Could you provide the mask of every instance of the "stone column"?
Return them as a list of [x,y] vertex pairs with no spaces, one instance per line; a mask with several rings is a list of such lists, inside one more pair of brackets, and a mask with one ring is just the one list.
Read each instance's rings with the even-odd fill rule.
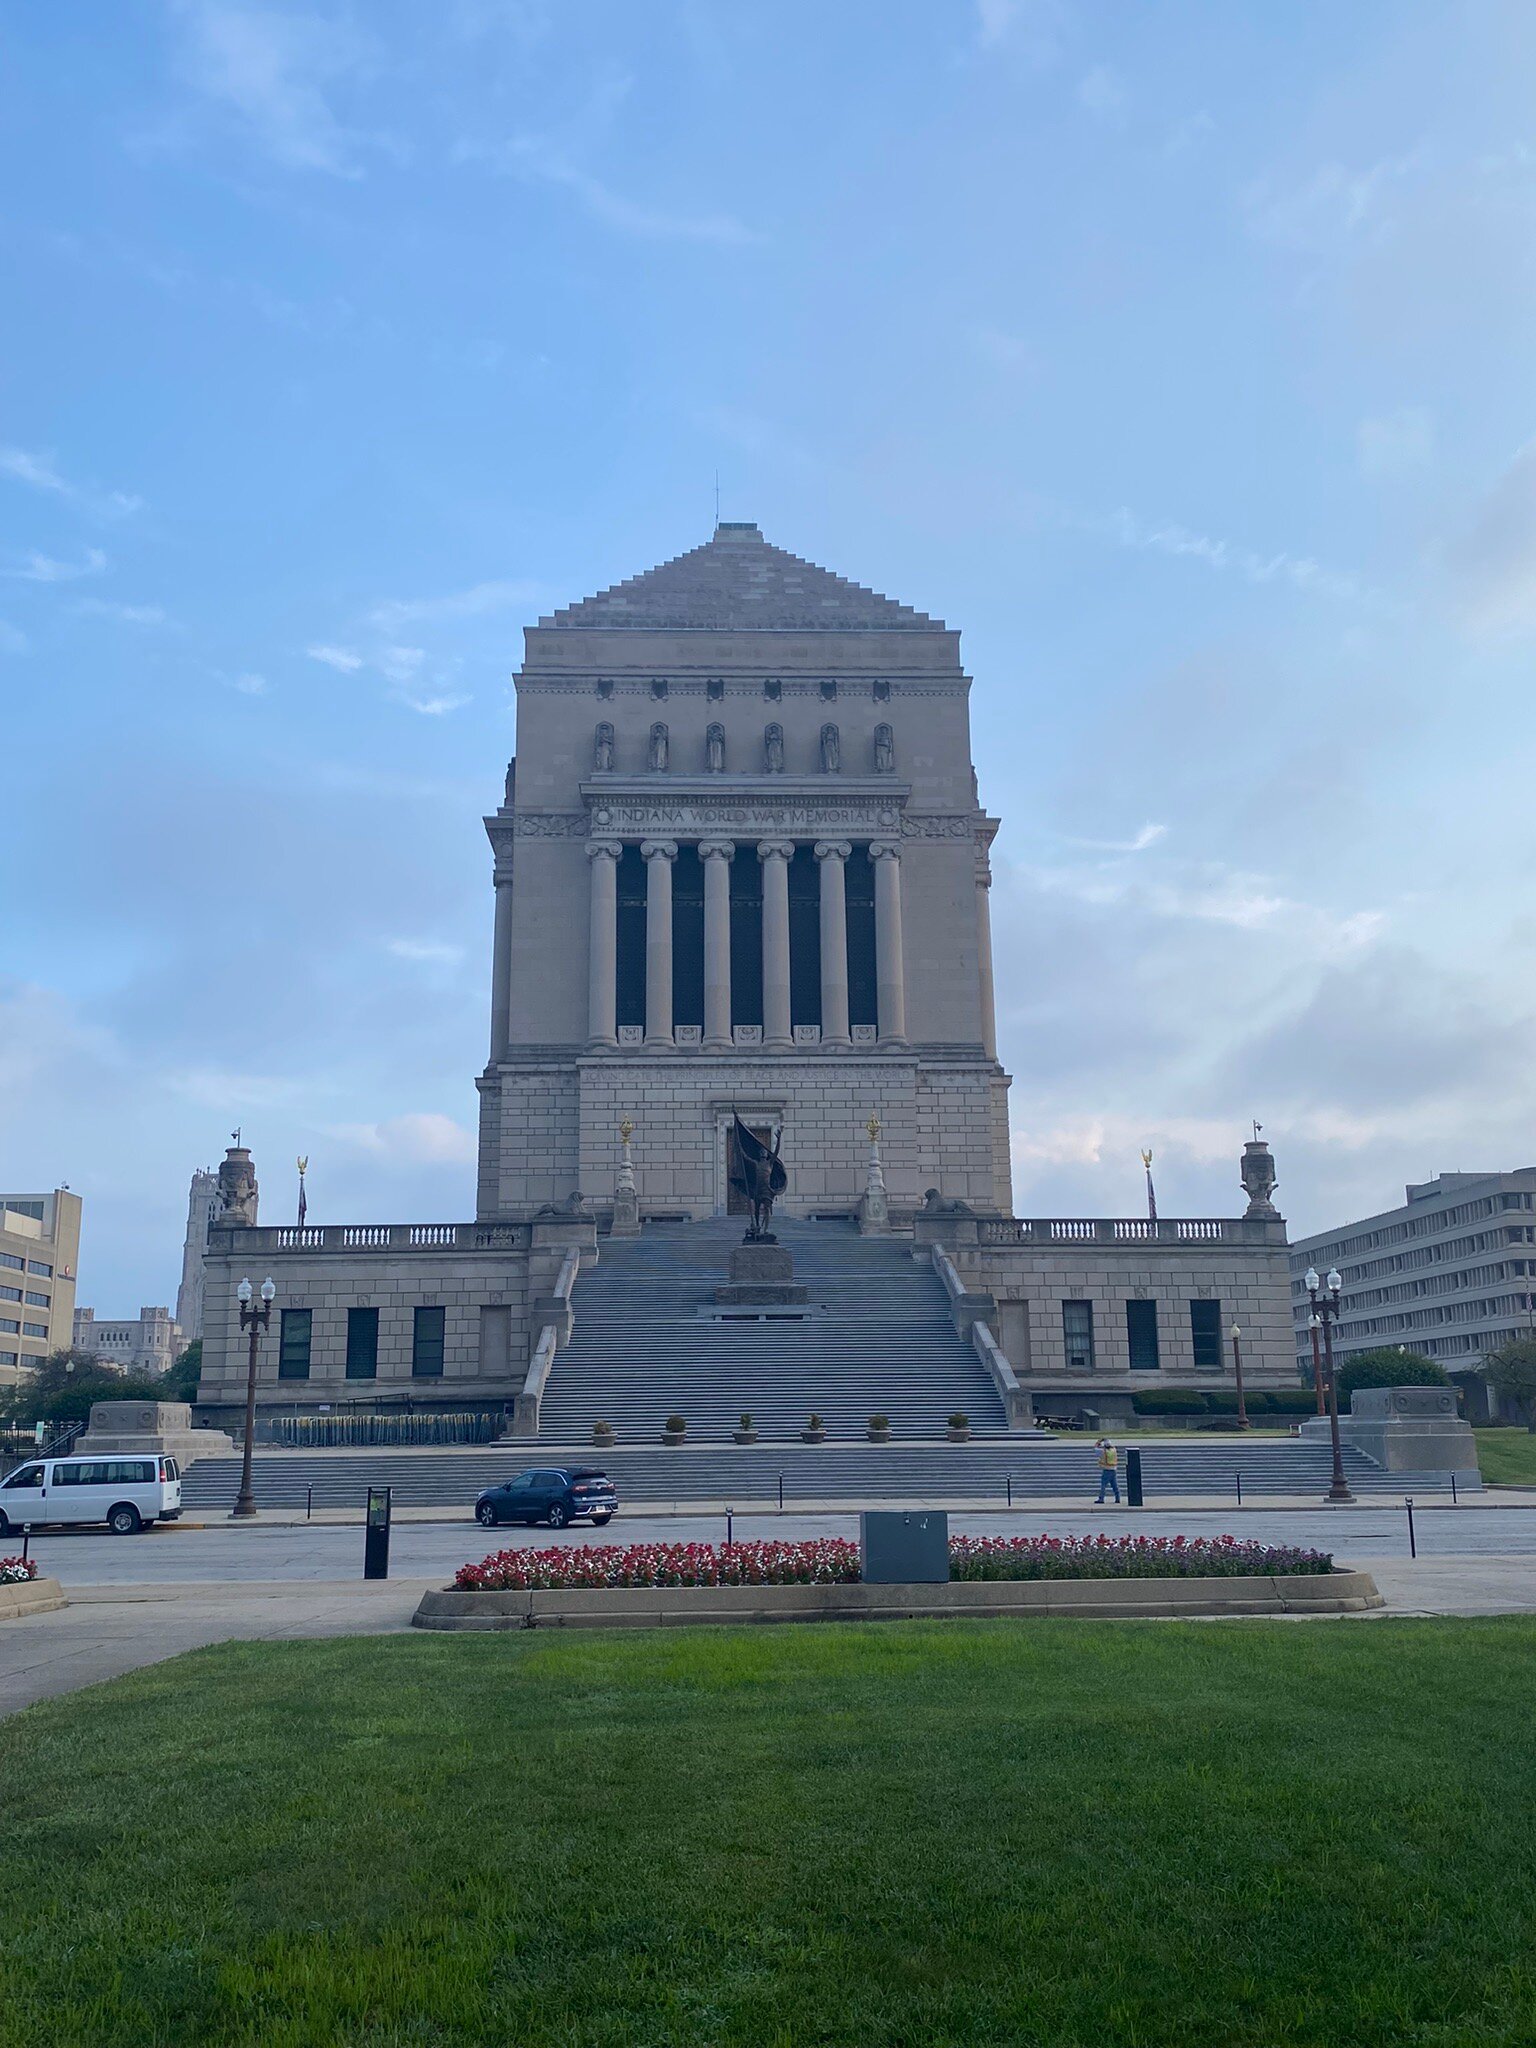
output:
[[730,864],[735,852],[734,843],[725,839],[700,841],[699,853],[704,865],[704,1022],[703,1049],[714,1051],[729,1050],[732,1043],[731,1019]]
[[785,1051],[793,1049],[791,1025],[788,868],[795,847],[789,840],[764,840],[757,847],[762,869],[762,916],[764,1045],[766,1050]]
[[590,841],[586,849],[590,866],[589,963],[589,1044],[595,1048],[616,1046],[616,871],[623,844],[614,838]]
[[900,864],[900,848],[897,842],[874,842],[869,845],[869,855],[875,869],[875,908],[879,1042],[883,1044],[904,1045],[907,1041],[906,1026]]
[[850,1044],[847,934],[845,884],[845,863],[852,850],[849,842],[817,842],[814,849],[820,872],[821,1045],[846,1048]]
[[997,1058],[995,1004],[990,911],[991,869],[987,862],[978,867],[976,888],[978,953],[982,1041],[984,1053],[990,1059]]
[[647,865],[646,969],[646,1001],[645,1046],[673,1049],[673,976],[672,865],[677,853],[676,841],[643,841],[640,852]]
[[512,939],[513,884],[510,872],[503,874],[498,870],[495,879],[495,909],[492,976],[490,1061],[497,1062],[504,1057],[509,1030]]

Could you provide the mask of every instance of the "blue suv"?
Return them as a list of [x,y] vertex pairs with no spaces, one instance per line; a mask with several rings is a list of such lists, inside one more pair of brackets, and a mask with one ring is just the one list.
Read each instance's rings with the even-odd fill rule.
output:
[[491,1527],[503,1522],[535,1523],[541,1520],[557,1530],[585,1515],[598,1527],[606,1526],[617,1510],[617,1490],[612,1480],[600,1468],[569,1468],[545,1468],[525,1472],[479,1494],[475,1508],[476,1519],[482,1526]]

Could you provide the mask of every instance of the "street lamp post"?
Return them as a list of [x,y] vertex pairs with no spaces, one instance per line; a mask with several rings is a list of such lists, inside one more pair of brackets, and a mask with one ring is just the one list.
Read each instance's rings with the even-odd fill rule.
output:
[[259,1339],[270,1325],[275,1286],[270,1277],[262,1283],[259,1307],[253,1305],[253,1292],[249,1278],[242,1279],[237,1290],[240,1329],[249,1333],[245,1429],[240,1488],[230,1518],[252,1518],[257,1512],[253,1489],[252,1460],[256,1406],[257,1368]]
[[1320,1347],[1321,1318],[1314,1312],[1310,1316],[1309,1321],[1314,1377],[1314,1386],[1317,1414],[1320,1419],[1326,1415],[1326,1408],[1323,1369]]
[[1236,1426],[1240,1430],[1246,1430],[1251,1426],[1246,1407],[1240,1343],[1241,1327],[1234,1320],[1229,1332],[1232,1348],[1233,1364],[1236,1384],[1237,1412]]
[[1332,1333],[1333,1326],[1340,1312],[1342,1279],[1337,1269],[1331,1269],[1324,1284],[1314,1268],[1309,1268],[1304,1278],[1311,1306],[1315,1348],[1317,1340],[1317,1329],[1321,1329],[1325,1359],[1333,1470],[1327,1500],[1336,1503],[1350,1503],[1355,1499],[1347,1485],[1343,1469]]

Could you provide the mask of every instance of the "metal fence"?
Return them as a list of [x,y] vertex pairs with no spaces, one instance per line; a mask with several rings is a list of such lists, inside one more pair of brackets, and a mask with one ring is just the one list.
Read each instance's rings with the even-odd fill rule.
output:
[[348,1446],[475,1444],[493,1441],[506,1425],[504,1413],[497,1411],[408,1414],[349,1414],[273,1418],[266,1426],[273,1444],[294,1448],[318,1448]]

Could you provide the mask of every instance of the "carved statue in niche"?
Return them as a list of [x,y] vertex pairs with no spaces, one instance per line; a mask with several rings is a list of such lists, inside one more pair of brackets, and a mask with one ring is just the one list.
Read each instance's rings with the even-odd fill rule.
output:
[[769,723],[765,729],[764,743],[766,771],[772,773],[782,772],[784,768],[784,738],[782,725],[776,721]]
[[875,772],[881,774],[894,773],[894,741],[893,730],[890,724],[881,722],[875,726],[873,738],[873,758]]
[[604,721],[597,724],[594,737],[593,764],[594,772],[610,772],[614,765],[614,728],[611,722]]
[[714,773],[723,772],[725,768],[725,730],[723,724],[713,722],[708,725],[706,735],[706,766],[708,771]]
[[820,743],[821,765],[823,773],[840,773],[840,738],[838,726],[828,721],[821,726]]
[[650,772],[665,772],[669,767],[669,734],[667,724],[658,721],[651,726],[647,765]]

